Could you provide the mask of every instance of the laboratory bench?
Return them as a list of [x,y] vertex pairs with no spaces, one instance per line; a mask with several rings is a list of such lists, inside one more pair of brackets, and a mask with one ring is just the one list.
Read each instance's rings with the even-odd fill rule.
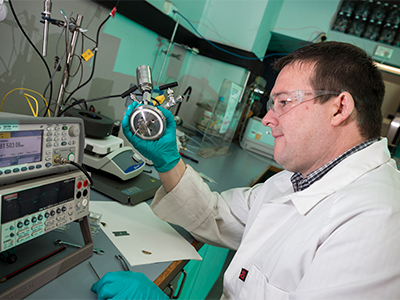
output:
[[[168,294],[171,287],[171,282],[181,281],[184,276],[180,274],[183,270],[188,274],[179,299],[190,299],[192,294],[199,298],[204,298],[219,275],[228,250],[207,245],[198,242],[188,233],[178,226],[172,226],[190,243],[198,250],[203,259],[202,261],[185,260],[148,264],[129,267],[131,271],[143,273]],[[274,161],[250,152],[243,150],[240,146],[232,143],[228,154],[209,158],[202,158],[189,151],[184,153],[199,161],[197,163],[189,159],[183,158],[184,162],[192,167],[206,178],[211,190],[219,192],[232,188],[242,186],[250,186],[262,181],[272,173],[279,171],[279,167]],[[106,252],[102,255],[94,254],[89,258],[75,266],[26,297],[26,299],[96,299],[96,295],[90,291],[91,285],[98,280],[97,275],[101,277],[108,272],[123,270],[123,266],[116,256],[122,254],[101,229],[97,234],[93,235],[93,248],[101,248]],[[58,239],[80,245],[84,244],[79,222],[72,222],[66,231],[54,230],[16,247],[16,252],[18,259],[15,264],[7,264],[4,260],[0,260],[0,278],[44,255],[59,248],[54,241]],[[5,282],[0,283],[0,293],[19,281],[24,279],[44,267],[77,250],[68,246],[64,251]],[[110,198],[92,189],[90,193],[89,209],[91,201],[110,201]],[[145,166],[146,173],[158,179],[158,173],[150,166]],[[174,288],[182,283],[173,283]],[[177,295],[176,287],[172,294]],[[150,205],[151,199],[145,201]],[[134,205],[128,209],[135,209]]]

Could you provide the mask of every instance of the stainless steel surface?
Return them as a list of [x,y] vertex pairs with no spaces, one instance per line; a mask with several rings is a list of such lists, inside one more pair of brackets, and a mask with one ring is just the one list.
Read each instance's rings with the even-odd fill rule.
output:
[[151,92],[153,88],[151,72],[150,67],[146,65],[140,65],[136,70],[137,79],[138,87],[141,93],[147,92],[151,93]]
[[165,109],[169,109],[181,102],[183,101],[183,96],[179,96],[175,98],[174,97],[173,90],[170,88],[168,88],[166,92],[168,101],[167,102],[164,106],[164,104],[162,105]]
[[[42,53],[43,57],[46,57],[47,53],[47,48],[49,29],[49,21],[46,19],[44,20],[43,37],[43,42]],[[51,8],[51,1],[49,0],[45,0],[44,3],[44,10],[42,14],[45,18],[49,18],[50,18]]]
[[161,111],[155,107],[150,105],[141,105],[135,109],[132,113],[130,117],[130,127],[132,132],[140,138],[144,140],[155,140],[161,137],[165,130],[166,124],[165,118]]

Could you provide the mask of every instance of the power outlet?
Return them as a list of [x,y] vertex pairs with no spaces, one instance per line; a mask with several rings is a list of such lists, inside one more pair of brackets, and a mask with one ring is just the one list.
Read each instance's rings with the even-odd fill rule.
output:
[[392,55],[394,50],[392,48],[386,47],[379,45],[376,48],[374,55],[376,57],[378,57],[382,59],[386,60],[390,59]]
[[171,17],[173,17],[174,13],[173,10],[178,11],[177,7],[171,2],[167,0],[166,0],[164,4],[164,7],[163,12],[167,15]]

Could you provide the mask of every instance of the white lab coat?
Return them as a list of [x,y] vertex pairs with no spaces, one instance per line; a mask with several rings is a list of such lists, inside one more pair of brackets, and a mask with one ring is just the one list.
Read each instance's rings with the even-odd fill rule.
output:
[[[162,219],[182,226],[192,233],[195,238],[210,244],[238,250],[224,276],[224,294],[221,299],[341,299],[400,299],[400,174],[387,149],[387,140],[383,139],[349,157],[304,191],[294,193],[290,182],[291,172],[282,171],[265,182],[252,188],[233,189],[220,194],[211,192],[198,175],[188,166],[184,176],[176,187],[168,194],[160,187],[151,206],[154,212]],[[247,269],[247,275],[244,281],[239,276]]]

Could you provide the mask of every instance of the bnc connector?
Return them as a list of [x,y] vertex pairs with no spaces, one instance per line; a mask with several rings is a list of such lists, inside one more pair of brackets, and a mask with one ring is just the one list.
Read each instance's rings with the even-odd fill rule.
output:
[[68,164],[69,162],[69,160],[65,158],[58,155],[56,155],[53,159],[54,164],[58,164],[56,165],[62,164],[60,165]]

